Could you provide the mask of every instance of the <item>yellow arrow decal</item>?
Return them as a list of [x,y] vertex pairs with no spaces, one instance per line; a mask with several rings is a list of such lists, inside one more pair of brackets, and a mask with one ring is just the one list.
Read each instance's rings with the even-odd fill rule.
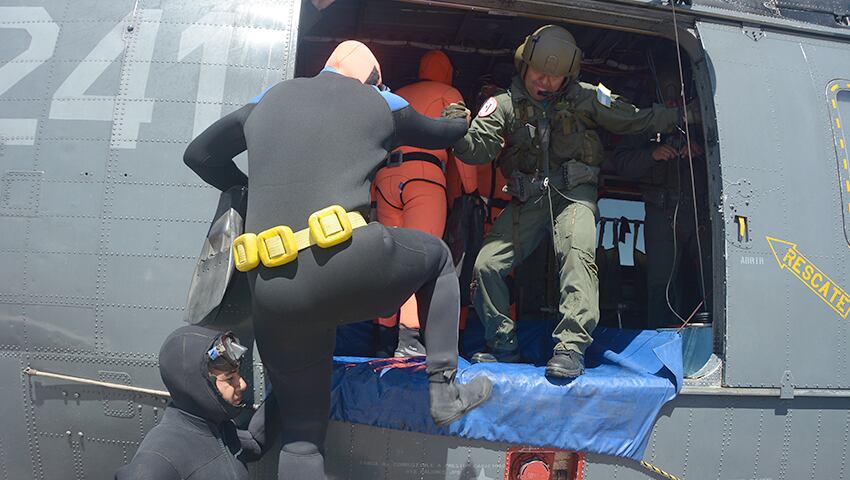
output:
[[827,276],[820,268],[816,266],[799,251],[796,244],[783,240],[766,236],[771,250],[781,269],[789,271],[836,312],[841,317],[846,319],[850,310],[850,295]]

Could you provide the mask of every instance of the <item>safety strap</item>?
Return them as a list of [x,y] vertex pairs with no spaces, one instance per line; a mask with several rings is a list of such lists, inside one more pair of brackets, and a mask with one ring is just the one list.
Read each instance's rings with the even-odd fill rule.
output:
[[387,155],[383,167],[396,167],[401,165],[402,163],[410,161],[422,161],[433,164],[439,168],[444,174],[446,170],[445,164],[432,154],[426,152],[416,151],[408,152],[394,151]]
[[541,155],[542,165],[538,165],[538,170],[542,172],[545,179],[548,179],[550,175],[549,160],[550,127],[549,120],[545,112],[538,122],[538,128],[541,140],[542,157]]

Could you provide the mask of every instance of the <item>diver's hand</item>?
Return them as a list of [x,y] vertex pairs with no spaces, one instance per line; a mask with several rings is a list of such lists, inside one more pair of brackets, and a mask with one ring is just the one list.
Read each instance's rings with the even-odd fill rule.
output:
[[468,126],[471,122],[471,111],[467,108],[463,102],[458,102],[456,103],[452,103],[446,106],[441,113],[441,117],[450,118],[450,119],[457,118],[461,118],[465,119]]

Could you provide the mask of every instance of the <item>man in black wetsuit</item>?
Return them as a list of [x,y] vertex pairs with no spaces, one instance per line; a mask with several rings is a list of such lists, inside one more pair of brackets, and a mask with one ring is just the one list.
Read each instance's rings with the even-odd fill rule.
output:
[[[431,119],[415,112],[406,101],[382,88],[380,67],[366,45],[349,40],[336,47],[323,71],[313,78],[298,78],[278,83],[245,106],[214,123],[188,146],[183,161],[208,183],[223,191],[237,185],[250,186],[244,243],[235,242],[241,270],[248,271],[255,333],[260,353],[272,381],[282,413],[282,448],[279,464],[280,479],[325,480],[322,454],[330,408],[330,384],[336,325],[393,314],[415,292],[428,351],[427,361],[432,417],[440,425],[448,424],[489,398],[492,383],[482,375],[463,385],[456,384],[459,305],[459,289],[449,250],[441,240],[422,232],[363,222],[359,213],[370,209],[370,180],[389,152],[404,144],[429,149],[446,148],[466,133],[467,125],[463,119]],[[349,239],[328,248],[310,245],[327,232],[304,234],[311,214],[331,205],[340,205],[346,212],[320,218],[337,223],[329,230],[340,230],[345,217],[359,219]],[[232,157],[248,149],[249,178],[238,169]],[[276,226],[289,226],[306,243],[287,246],[285,229]],[[280,266],[270,266],[294,251],[297,257]],[[264,261],[257,267],[255,242]]]
[[[232,419],[243,410],[242,395],[248,386],[239,373],[240,358],[247,349],[239,344],[234,336],[200,326],[186,326],[178,329],[165,340],[159,355],[159,367],[163,381],[172,398],[160,421],[145,437],[131,462],[117,470],[115,480],[200,480],[212,478],[219,480],[243,480],[249,478],[245,463],[258,460],[279,430],[278,407],[272,394],[252,418],[248,430],[238,430]],[[266,418],[266,409],[270,409]]]

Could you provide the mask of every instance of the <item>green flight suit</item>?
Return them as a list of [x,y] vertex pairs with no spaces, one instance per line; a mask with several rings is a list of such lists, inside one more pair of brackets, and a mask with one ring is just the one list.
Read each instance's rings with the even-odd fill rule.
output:
[[561,294],[559,308],[560,320],[553,333],[557,350],[574,350],[583,353],[592,340],[591,334],[599,319],[597,268],[594,262],[596,243],[597,188],[595,180],[567,189],[560,168],[570,159],[596,167],[602,162],[603,146],[595,129],[603,128],[616,133],[668,131],[673,128],[680,115],[677,109],[667,109],[659,105],[646,109],[639,109],[616,98],[597,93],[596,87],[573,81],[546,102],[537,102],[528,95],[521,77],[513,78],[510,90],[493,97],[497,107],[485,106],[473,121],[466,135],[454,145],[454,154],[467,164],[483,164],[498,159],[499,167],[508,179],[514,170],[532,175],[546,170],[540,132],[543,118],[548,119],[551,133],[549,144],[549,191],[535,187],[533,194],[524,204],[513,199],[495,222],[485,239],[474,268],[475,281],[474,306],[485,327],[485,339],[492,352],[514,352],[517,348],[515,324],[509,315],[509,293],[504,279],[514,267],[521,263],[547,233],[551,233],[558,263]]
[[[681,316],[686,318],[702,299],[698,261],[700,249],[697,245],[697,234],[700,239],[704,265],[710,265],[711,242],[706,228],[697,229],[694,217],[694,203],[688,158],[682,157],[666,161],[657,161],[651,158],[652,153],[660,144],[650,140],[648,135],[634,135],[623,139],[615,150],[610,162],[614,170],[620,175],[637,179],[641,182],[641,191],[645,206],[644,234],[647,257],[646,265],[647,295],[647,324],[649,328],[658,328],[678,324],[678,320],[668,306],[667,285],[670,281],[669,298],[671,304]],[[694,158],[694,185],[696,192],[698,209],[703,212],[707,211],[707,181],[704,157]],[[676,226],[676,235],[674,243],[673,229],[674,219]],[[679,138],[677,143],[672,145],[678,148],[683,142]],[[710,285],[710,278],[704,277],[705,285]],[[672,140],[664,137],[661,142]]]

